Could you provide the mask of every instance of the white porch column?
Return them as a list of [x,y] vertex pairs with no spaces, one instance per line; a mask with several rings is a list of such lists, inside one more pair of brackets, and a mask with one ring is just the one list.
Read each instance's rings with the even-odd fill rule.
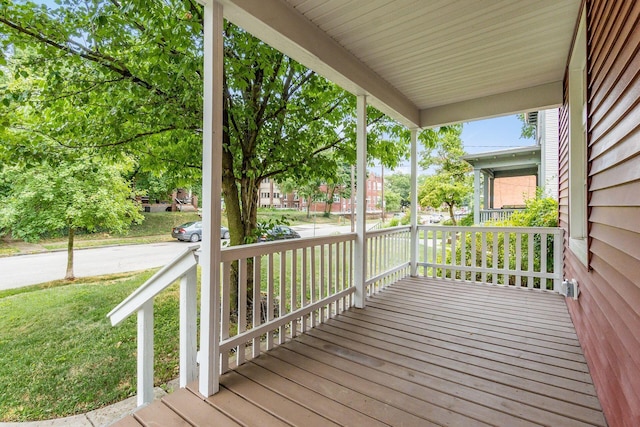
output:
[[483,209],[490,209],[491,207],[489,203],[490,202],[489,193],[489,177],[487,173],[483,174]]
[[495,182],[495,177],[491,176],[489,180],[490,185],[489,192],[489,202],[488,207],[489,205],[490,209],[495,209],[494,200],[495,196],[494,192]]
[[211,396],[219,390],[220,356],[219,351],[220,311],[220,263],[221,255],[220,248],[222,147],[223,73],[223,6],[213,0],[204,5],[204,78],[203,155],[202,187],[203,191],[203,231],[200,261],[201,269],[201,311],[199,391],[203,396]]
[[480,224],[480,169],[474,168],[474,224],[476,225]]
[[355,307],[364,309],[366,296],[365,291],[366,269],[366,188],[367,159],[366,100],[366,95],[357,95],[357,128],[356,132],[357,152],[356,170],[357,174],[356,201],[356,232],[357,234],[354,255],[354,277],[356,289],[355,298]]
[[410,147],[411,175],[410,202],[411,230],[410,265],[410,273],[412,277],[417,277],[417,264],[418,242],[418,232],[417,228],[418,222],[417,214],[418,210],[417,183],[417,129],[411,129],[411,149]]

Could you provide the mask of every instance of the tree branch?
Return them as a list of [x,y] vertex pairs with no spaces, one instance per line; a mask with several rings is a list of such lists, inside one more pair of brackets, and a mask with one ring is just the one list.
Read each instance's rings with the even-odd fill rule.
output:
[[[112,60],[98,52],[90,50],[80,45],[81,51],[66,45],[59,43],[44,36],[14,23],[1,16],[0,17],[0,23],[4,24],[18,32],[35,39],[42,43],[50,46],[67,53],[78,56],[100,65],[120,75],[136,84],[163,96],[167,96],[165,92],[149,83],[133,75],[129,69],[123,66],[120,68],[114,65]],[[67,40],[67,43],[74,45],[79,45],[75,42]]]

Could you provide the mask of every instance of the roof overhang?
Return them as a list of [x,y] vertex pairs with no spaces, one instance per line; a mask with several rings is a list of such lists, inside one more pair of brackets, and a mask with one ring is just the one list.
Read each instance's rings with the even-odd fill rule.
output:
[[465,155],[460,158],[472,165],[475,169],[479,169],[483,172],[495,178],[519,176],[537,175],[539,166],[541,162],[541,148],[538,144],[534,146],[520,147],[511,149]]
[[279,50],[356,95],[367,95],[370,104],[409,127],[426,127],[556,107],[562,103],[562,81],[581,0],[552,0],[539,2],[504,0],[465,0],[454,2],[447,0],[418,1],[414,0],[351,0],[347,2],[340,0],[220,0],[224,7],[225,17]]

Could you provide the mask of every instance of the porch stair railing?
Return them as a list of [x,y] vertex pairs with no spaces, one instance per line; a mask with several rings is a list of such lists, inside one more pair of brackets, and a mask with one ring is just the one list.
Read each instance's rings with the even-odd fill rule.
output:
[[197,375],[197,341],[197,267],[198,259],[196,253],[200,245],[195,245],[188,248],[149,279],[107,315],[113,326],[117,325],[134,313],[137,313],[137,406],[153,401],[154,357],[154,298],[168,287],[180,279],[180,306],[179,311],[180,359],[179,363],[180,373],[180,387],[184,386],[195,379]]

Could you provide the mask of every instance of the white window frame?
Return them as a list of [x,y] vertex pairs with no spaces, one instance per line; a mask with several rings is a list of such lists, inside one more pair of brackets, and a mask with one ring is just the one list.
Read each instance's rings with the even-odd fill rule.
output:
[[586,44],[586,14],[583,9],[569,65],[568,84],[569,134],[569,230],[569,248],[586,267],[588,261],[587,252],[587,156],[587,105]]

